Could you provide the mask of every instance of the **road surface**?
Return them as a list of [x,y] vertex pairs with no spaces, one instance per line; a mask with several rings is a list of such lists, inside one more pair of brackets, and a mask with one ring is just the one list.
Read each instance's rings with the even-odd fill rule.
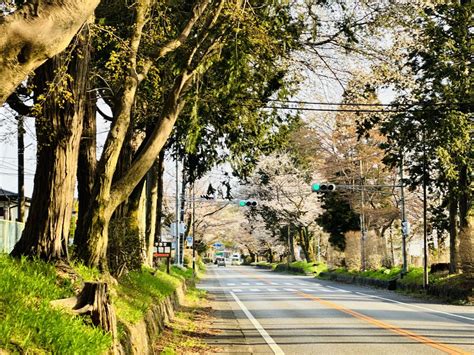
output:
[[216,347],[216,352],[230,353],[297,354],[474,354],[474,308],[469,306],[455,306],[430,303],[400,295],[393,292],[320,280],[307,276],[296,276],[243,266],[209,267],[207,275],[198,286],[208,291],[216,312],[215,328],[221,332],[208,342]]

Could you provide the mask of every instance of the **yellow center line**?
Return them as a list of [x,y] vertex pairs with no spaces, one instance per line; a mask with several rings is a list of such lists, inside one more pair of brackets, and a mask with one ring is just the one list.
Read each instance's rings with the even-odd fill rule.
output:
[[[409,338],[426,345],[442,351],[448,354],[468,355],[472,353],[467,352],[462,349],[449,345],[444,344],[431,339],[401,328],[365,315],[340,305],[300,291],[293,291],[303,297],[320,303],[328,307],[335,309],[376,326],[380,328],[388,330],[402,336]],[[272,284],[265,278],[244,272],[240,272],[252,278],[258,279],[270,285]]]

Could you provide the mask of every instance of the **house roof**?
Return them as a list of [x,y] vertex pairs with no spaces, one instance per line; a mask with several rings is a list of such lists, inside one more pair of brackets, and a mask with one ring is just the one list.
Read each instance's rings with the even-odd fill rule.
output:
[[[4,189],[0,187],[0,201],[10,201],[8,200],[16,201],[18,198],[18,193],[12,192]],[[28,203],[31,199],[29,197],[25,197],[25,201],[28,201]]]

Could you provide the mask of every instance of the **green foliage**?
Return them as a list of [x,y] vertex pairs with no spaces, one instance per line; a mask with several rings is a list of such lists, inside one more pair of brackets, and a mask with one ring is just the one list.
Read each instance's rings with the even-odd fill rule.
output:
[[317,219],[318,222],[325,231],[330,234],[329,242],[334,246],[341,250],[345,250],[345,240],[344,233],[351,231],[358,230],[360,227],[359,215],[354,212],[349,203],[340,192],[336,191],[335,192],[326,194],[323,197],[323,202],[322,207],[324,211]]
[[80,354],[92,353],[97,354],[105,353],[111,345],[111,337],[97,328],[87,325],[81,317],[71,315],[52,308],[49,302],[53,300],[73,296],[73,291],[70,283],[57,277],[54,266],[38,260],[30,260],[23,258],[19,260],[15,260],[4,254],[0,254],[0,348],[14,352],[23,353],[28,352],[43,353]]
[[[296,261],[289,264],[289,271],[300,274],[313,274],[318,275],[322,272],[327,271],[327,265],[323,263],[314,263],[303,261]],[[287,271],[287,263],[280,263],[275,266],[274,269],[276,271]]]

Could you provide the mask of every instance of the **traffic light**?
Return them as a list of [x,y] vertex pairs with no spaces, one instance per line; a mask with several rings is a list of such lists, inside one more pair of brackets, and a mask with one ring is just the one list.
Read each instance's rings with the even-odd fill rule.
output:
[[257,201],[253,200],[240,200],[239,202],[239,206],[242,207],[256,207],[257,205]]
[[322,193],[327,192],[331,192],[335,190],[336,189],[336,185],[335,184],[327,183],[313,183],[311,187],[312,187],[312,192]]

